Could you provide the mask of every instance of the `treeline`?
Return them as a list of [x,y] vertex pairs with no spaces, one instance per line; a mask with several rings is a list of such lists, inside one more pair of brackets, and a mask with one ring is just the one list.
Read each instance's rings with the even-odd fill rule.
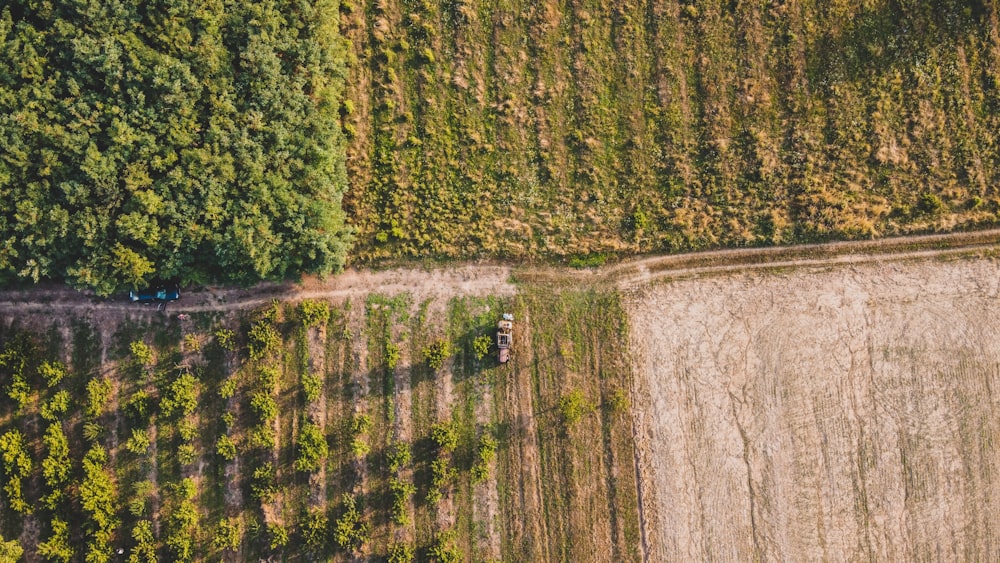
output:
[[338,115],[344,74],[345,44],[338,32],[337,0],[240,2],[231,0],[86,2],[13,0],[0,9],[0,231],[0,281],[59,279],[106,294],[164,277],[195,283],[210,280],[246,283],[305,271],[326,273],[342,267],[350,239],[339,200],[347,185]]
[[1000,105],[1000,16],[995,3],[956,0],[735,2],[692,0],[575,0],[571,2],[464,0],[454,2],[389,0],[381,2],[343,2],[343,32],[351,41],[359,63],[352,67],[347,96],[354,111],[345,121],[351,189],[344,203],[357,226],[356,258],[369,261],[411,256],[568,257],[585,265],[602,255],[802,242],[972,228],[996,223],[1000,206]]

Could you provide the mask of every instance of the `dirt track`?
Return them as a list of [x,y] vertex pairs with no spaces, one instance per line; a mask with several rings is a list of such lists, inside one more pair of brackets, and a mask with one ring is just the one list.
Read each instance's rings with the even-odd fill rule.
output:
[[[642,287],[658,280],[766,269],[808,267],[941,257],[979,253],[1000,248],[1000,229],[982,231],[796,246],[737,249],[649,257],[627,260],[595,271],[553,267],[516,267],[487,264],[469,264],[430,269],[400,268],[377,271],[349,270],[326,279],[306,277],[299,283],[264,283],[248,289],[207,287],[184,295],[181,301],[169,305],[172,312],[190,312],[234,310],[266,304],[273,299],[292,300],[315,298],[335,299],[379,292],[389,294],[409,292],[417,299],[457,295],[510,295],[516,292],[516,282],[614,286],[627,290]],[[128,303],[124,296],[102,299],[55,284],[48,284],[25,290],[0,290],[0,311],[44,312],[54,309],[134,309],[141,306]]]
[[1000,537],[994,518],[1000,511],[1000,455],[995,437],[1000,436],[1000,327],[1000,265],[991,258],[962,260],[877,263],[679,281],[641,291],[631,300],[631,338],[639,388],[636,412],[647,491],[657,500],[649,508],[652,560],[680,561],[823,560],[999,560]]

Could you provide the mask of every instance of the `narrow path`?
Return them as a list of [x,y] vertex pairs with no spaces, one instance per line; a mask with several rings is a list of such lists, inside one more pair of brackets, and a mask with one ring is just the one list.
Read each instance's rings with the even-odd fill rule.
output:
[[[251,288],[206,287],[184,295],[180,301],[169,304],[169,311],[186,312],[227,311],[264,305],[277,298],[290,301],[314,298],[332,299],[354,297],[376,291],[389,294],[409,292],[417,302],[425,298],[489,294],[501,296],[516,294],[518,283],[543,283],[605,285],[628,290],[662,279],[718,274],[759,269],[814,267],[882,261],[938,258],[1000,249],[1000,228],[982,231],[782,247],[732,249],[631,259],[599,269],[581,270],[550,266],[519,266],[480,264],[452,265],[434,269],[402,268],[378,271],[352,270],[324,279],[306,277],[299,283],[263,283]],[[81,309],[142,310],[143,306],[132,304],[120,297],[104,299],[57,284],[43,284],[29,289],[0,290],[0,311],[35,312]]]

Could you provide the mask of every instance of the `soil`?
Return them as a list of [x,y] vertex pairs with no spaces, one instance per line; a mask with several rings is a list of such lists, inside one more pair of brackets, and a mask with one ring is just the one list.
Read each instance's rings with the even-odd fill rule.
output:
[[1000,454],[994,438],[1000,434],[1000,333],[994,319],[1000,318],[1000,264],[993,258],[870,263],[684,280],[640,290],[630,301],[631,341],[638,387],[635,399],[640,465],[648,475],[644,481],[651,560],[996,560],[1000,536],[993,517],[1000,512]]

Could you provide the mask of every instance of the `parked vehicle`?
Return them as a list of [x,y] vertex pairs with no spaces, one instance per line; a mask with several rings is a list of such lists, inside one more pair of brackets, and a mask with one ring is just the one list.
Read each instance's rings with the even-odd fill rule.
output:
[[171,301],[174,301],[180,298],[180,293],[179,288],[175,285],[161,285],[140,290],[130,291],[129,296],[130,302],[143,304],[158,303],[164,304]]

